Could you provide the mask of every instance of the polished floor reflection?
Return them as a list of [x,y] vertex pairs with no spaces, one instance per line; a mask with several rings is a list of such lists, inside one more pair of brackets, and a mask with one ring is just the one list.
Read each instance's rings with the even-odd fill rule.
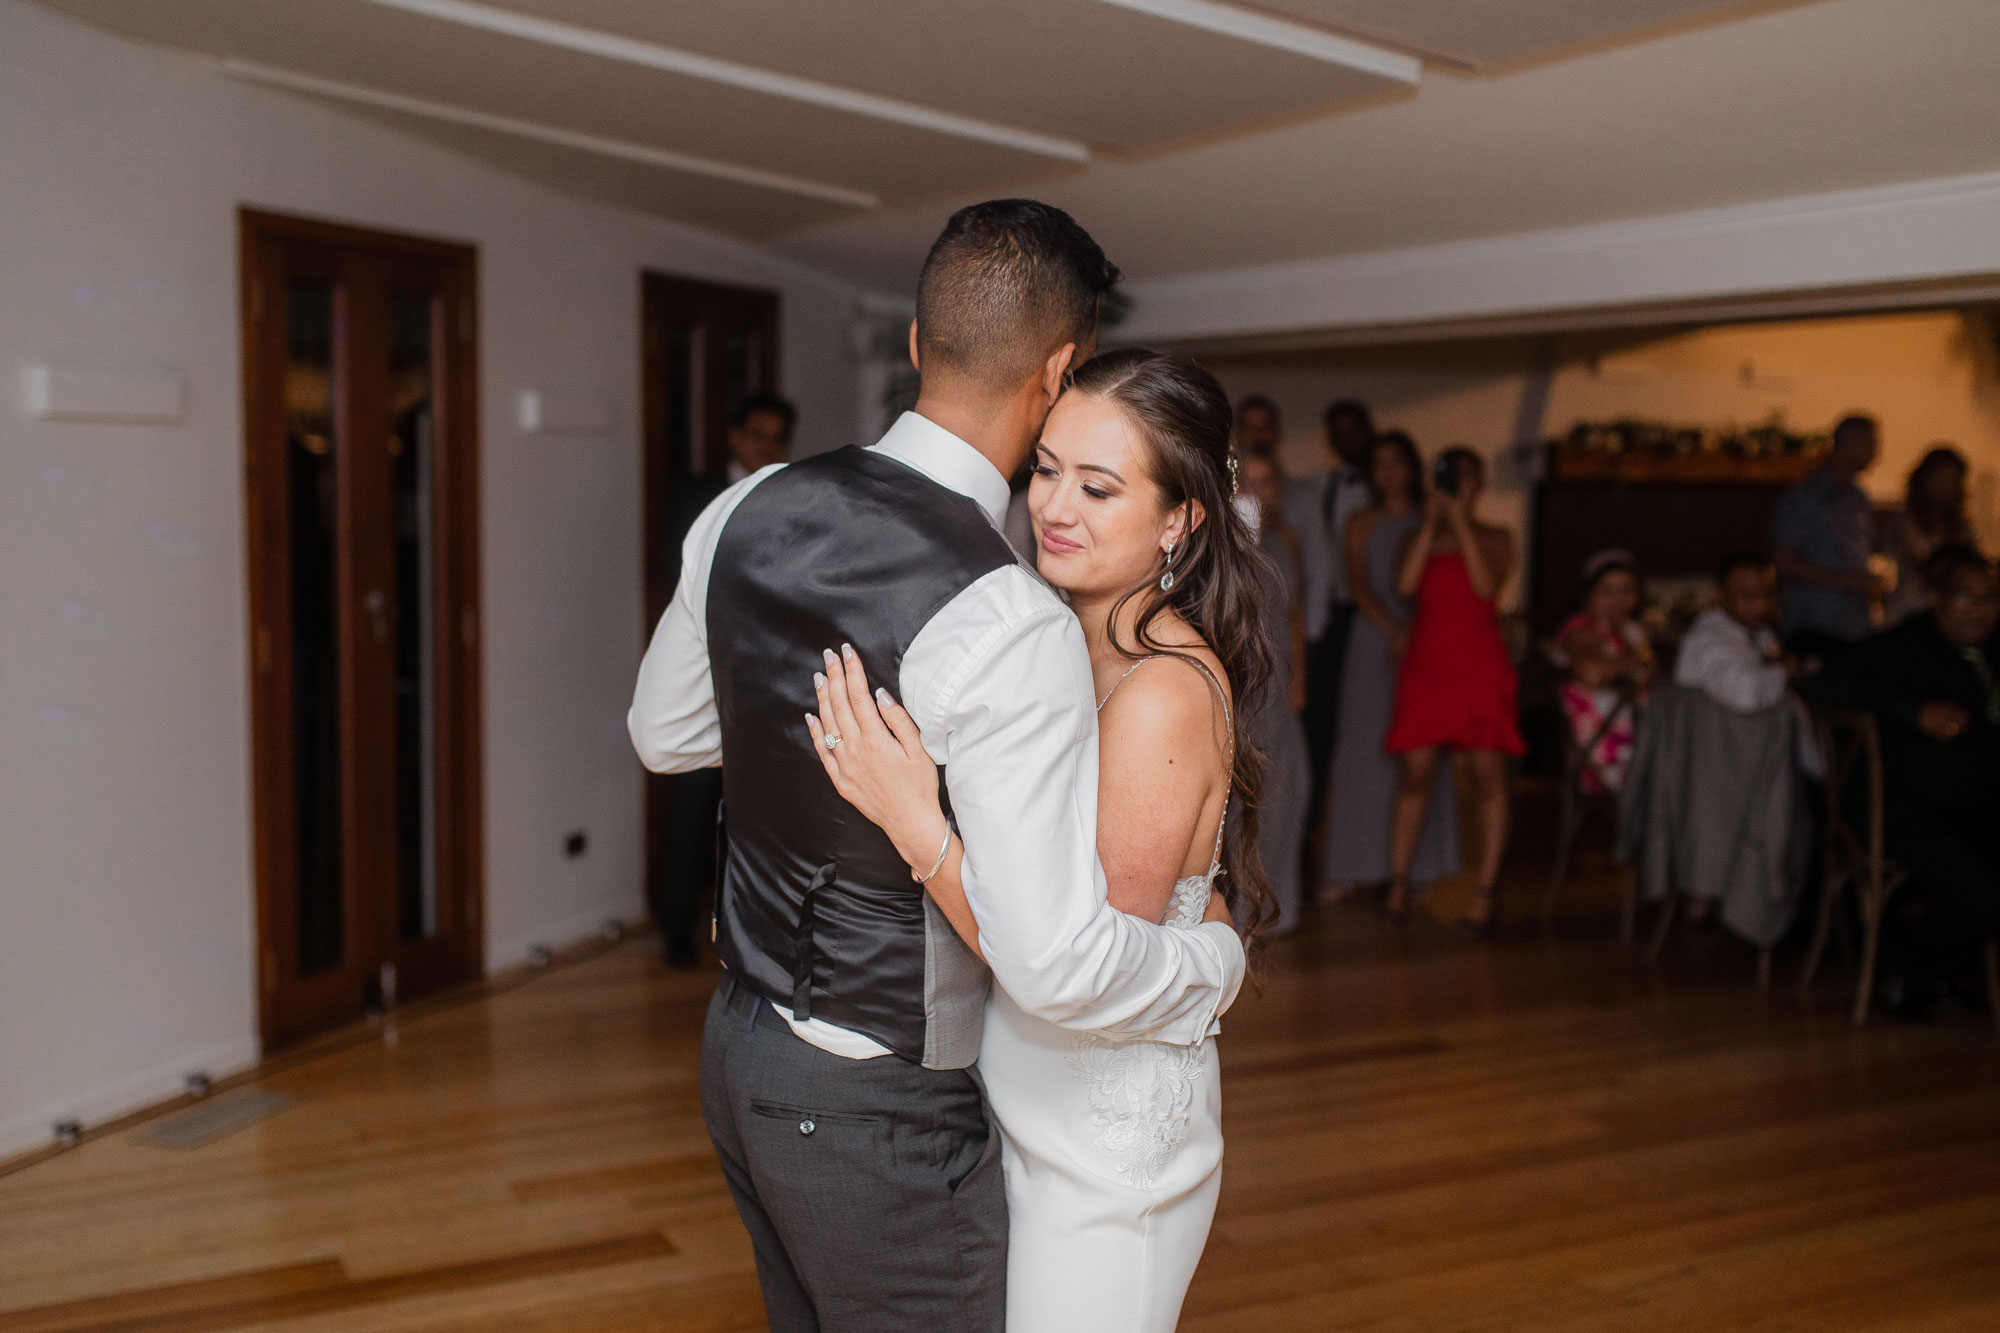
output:
[[[1272,949],[1262,989],[1229,1018],[1224,1044],[1228,1162],[1218,1226],[1183,1322],[1186,1330],[1844,1328],[1934,1330],[2000,1326],[2000,1046],[1982,1020],[1850,1031],[1836,987],[1809,1005],[1784,986],[1759,996],[1748,953],[1715,936],[1678,936],[1654,972],[1587,923],[1550,938],[1524,925],[1477,945],[1428,920],[1395,933],[1360,906],[1341,906]],[[271,1075],[261,1085],[301,1099],[284,1113],[201,1149],[175,1152],[114,1135],[0,1179],[0,1330],[698,1330],[761,1328],[749,1254],[703,1136],[693,1083],[698,1020],[712,978],[663,972],[643,939],[470,1002],[404,1019],[392,1044],[371,1036]]]

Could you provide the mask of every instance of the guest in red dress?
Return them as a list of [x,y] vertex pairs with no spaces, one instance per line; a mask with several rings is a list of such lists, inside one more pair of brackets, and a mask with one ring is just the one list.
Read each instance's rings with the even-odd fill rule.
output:
[[1467,447],[1448,449],[1437,462],[1437,484],[1423,525],[1411,538],[1399,569],[1401,592],[1416,600],[1407,645],[1400,665],[1395,706],[1384,748],[1402,760],[1392,824],[1392,882],[1385,910],[1397,921],[1407,911],[1409,869],[1444,750],[1465,751],[1479,820],[1481,844],[1475,897],[1461,925],[1476,934],[1486,934],[1496,915],[1495,884],[1510,825],[1506,759],[1526,750],[1516,722],[1516,675],[1503,640],[1494,604],[1514,565],[1514,540],[1505,529],[1479,521],[1475,511],[1485,483],[1485,462]]

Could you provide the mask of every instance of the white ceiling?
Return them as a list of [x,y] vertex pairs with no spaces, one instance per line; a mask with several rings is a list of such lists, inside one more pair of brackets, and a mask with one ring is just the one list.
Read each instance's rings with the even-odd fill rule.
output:
[[1072,210],[1136,279],[1549,228],[2000,167],[2000,0],[1254,0],[670,0],[40,0],[49,7],[129,36],[231,61],[233,72],[344,107],[557,188],[744,236],[873,289],[906,292],[928,243],[952,207],[999,193],[1033,193]]
[[[767,177],[768,209],[760,215],[740,178],[712,191],[694,169],[633,190],[629,204],[759,237],[826,214],[797,199],[858,192],[863,207],[908,205],[949,195],[1016,192],[1075,170],[1094,153],[1149,153],[1407,91],[1420,69],[1414,58],[1320,31],[1229,10],[1240,22],[1297,38],[1306,50],[1235,37],[1130,8],[1143,0],[731,0],[716,4],[643,0],[42,0],[50,7],[129,36],[254,66],[252,77],[308,84],[308,94],[378,109],[387,98],[399,120],[428,119],[453,127],[430,137],[480,140],[515,169],[566,189],[577,176],[639,178],[629,164],[660,153]],[[618,156],[575,144],[578,137],[625,149],[625,169],[561,158]],[[509,152],[497,140],[510,134],[533,145]],[[486,122],[474,136],[462,131],[467,119]]]
[[[1418,95],[1137,163],[1099,162],[1078,177],[1038,185],[1037,194],[1074,212],[1133,278],[1211,271],[1532,231],[2000,168],[2000,0],[1821,0],[1499,75],[1464,75],[1427,68]],[[908,291],[928,241],[958,199],[811,228],[779,243],[786,253],[886,291]]]
[[1263,0],[1265,9],[1394,44],[1428,56],[1479,68],[1521,62],[1611,38],[1645,35],[1649,30],[1750,8],[1740,0]]

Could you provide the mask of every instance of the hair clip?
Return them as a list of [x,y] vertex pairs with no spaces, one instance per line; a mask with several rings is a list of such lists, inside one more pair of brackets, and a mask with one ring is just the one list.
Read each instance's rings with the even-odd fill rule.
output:
[[1239,491],[1239,464],[1237,455],[1233,451],[1227,455],[1227,463],[1230,481],[1230,498],[1234,499]]

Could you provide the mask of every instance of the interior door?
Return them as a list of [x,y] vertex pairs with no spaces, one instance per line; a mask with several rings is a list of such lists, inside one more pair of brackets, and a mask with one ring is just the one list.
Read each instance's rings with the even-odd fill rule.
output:
[[[777,391],[779,379],[779,299],[775,292],[648,273],[642,276],[643,487],[644,616],[648,635],[664,613],[677,581],[686,506],[675,504],[683,484],[693,476],[720,477],[728,467],[727,429],[736,410],[750,395]],[[648,902],[653,902],[665,875],[671,823],[672,778],[649,776],[647,786],[647,854]]]
[[246,417],[261,1027],[269,1047],[351,1020],[368,1010],[476,975],[480,967],[474,374],[474,255],[468,248],[245,211],[242,220]]

